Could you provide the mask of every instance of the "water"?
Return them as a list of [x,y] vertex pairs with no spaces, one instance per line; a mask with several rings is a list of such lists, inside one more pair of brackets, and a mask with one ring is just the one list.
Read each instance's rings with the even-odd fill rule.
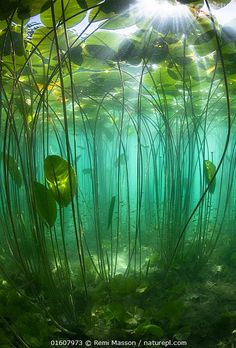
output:
[[[30,14],[22,7],[12,19],[13,27],[7,26],[6,19],[12,9],[7,7],[2,13],[0,38],[1,60],[1,150],[0,163],[1,187],[0,196],[1,248],[0,267],[1,273],[0,342],[3,347],[48,347],[52,344],[70,346],[72,340],[91,341],[93,346],[103,341],[106,346],[128,346],[135,341],[139,346],[154,345],[151,340],[177,341],[190,347],[233,347],[235,323],[235,198],[235,38],[230,29],[223,36],[221,26],[191,4],[184,7],[165,4],[165,17],[159,11],[143,11],[130,0],[129,6],[111,1],[101,5],[95,0],[84,3],[71,0],[68,8],[60,9],[69,1],[56,1],[52,8],[46,2],[44,9],[37,1]],[[18,20],[31,17],[40,22],[28,32],[26,43],[27,23]]]

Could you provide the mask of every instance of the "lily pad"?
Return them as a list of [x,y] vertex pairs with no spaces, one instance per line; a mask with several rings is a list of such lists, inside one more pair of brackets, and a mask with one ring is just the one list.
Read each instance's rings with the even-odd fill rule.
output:
[[14,51],[14,54],[21,56],[24,54],[24,44],[23,39],[21,34],[14,31],[6,31],[4,30],[0,35],[0,50],[2,55],[4,56],[12,54]]
[[5,160],[5,163],[7,168],[9,172],[11,177],[18,187],[21,187],[22,183],[22,176],[20,170],[16,161],[13,156],[7,154],[5,158],[2,152],[0,155],[0,159]]
[[55,199],[61,207],[65,207],[71,202],[76,191],[77,181],[75,171],[73,167],[69,165],[68,161],[59,156],[55,155],[50,155],[45,159],[44,164],[44,171],[47,182],[50,189]]
[[113,60],[116,54],[114,50],[110,48],[103,45],[87,45],[86,48],[87,51],[92,58],[93,58],[104,60]]
[[118,0],[120,1],[114,0],[107,0],[101,5],[101,9],[104,13],[108,13],[113,12],[117,14],[119,13],[123,13],[124,11],[129,9],[129,6],[133,4],[134,2],[134,0]]
[[196,39],[194,44],[197,45],[199,45],[210,41],[215,35],[215,31],[214,30],[210,30],[208,31],[203,33]]
[[56,220],[57,214],[56,202],[50,190],[40,183],[36,182],[34,182],[33,187],[33,191],[35,196],[36,208],[37,211],[40,217],[51,227],[54,225]]
[[116,32],[115,32],[108,30],[102,30],[98,31],[86,39],[86,45],[105,45],[105,46],[110,48],[117,52],[120,44],[124,38],[124,36]]
[[140,64],[141,60],[142,53],[141,49],[137,46],[133,40],[128,39],[124,39],[121,43],[119,47],[117,56],[120,61],[126,61],[131,64],[137,65]]
[[13,1],[10,1],[0,2],[0,20],[7,19],[13,12],[16,9],[18,2],[17,0]]
[[187,4],[189,5],[193,4],[192,5],[196,6],[196,4],[200,4],[203,5],[203,0],[178,0],[178,2],[182,4],[187,5]]
[[216,182],[215,178],[213,181],[214,182],[211,182],[215,174],[216,168],[214,164],[210,161],[208,160],[204,160],[204,172],[206,181],[208,185],[210,184],[209,188],[209,192],[212,193],[214,193]]
[[[73,27],[75,25],[79,23],[85,18],[86,12],[79,5],[79,3],[75,0],[64,0],[63,3],[64,8],[62,8],[62,5],[61,0],[56,0],[53,5],[54,7],[55,21],[57,25],[62,24],[66,21],[67,28]],[[43,24],[47,27],[53,27],[53,21],[52,12],[51,8],[50,8],[42,13],[41,12],[40,18]]]
[[[134,16],[129,16],[129,12],[119,13],[113,12],[119,10],[117,9],[112,12],[111,7],[107,7],[108,3],[105,3],[101,5],[101,9],[99,12],[98,8],[95,8],[89,12],[89,21],[91,22],[104,21],[104,23],[102,27],[104,29],[113,30],[119,29],[126,28],[135,24]],[[120,1],[115,0],[118,5],[118,7],[117,8],[122,5],[118,2]],[[127,0],[125,5],[126,7],[127,5]]]
[[76,46],[78,47],[73,47],[69,49],[69,55],[71,62],[72,62],[77,65],[79,66],[81,65],[83,61],[82,50],[81,46]]

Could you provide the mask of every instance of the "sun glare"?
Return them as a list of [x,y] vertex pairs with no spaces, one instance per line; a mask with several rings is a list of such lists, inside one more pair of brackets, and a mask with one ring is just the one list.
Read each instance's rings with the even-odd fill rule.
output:
[[188,7],[177,2],[164,1],[154,0],[138,0],[138,10],[142,16],[146,16],[148,17],[157,15],[163,17],[163,18],[168,17],[172,17],[176,18],[185,15],[187,15],[188,11]]

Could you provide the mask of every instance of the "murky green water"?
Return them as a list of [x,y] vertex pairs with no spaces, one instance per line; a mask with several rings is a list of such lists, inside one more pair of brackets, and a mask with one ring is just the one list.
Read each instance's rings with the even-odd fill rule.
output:
[[129,346],[135,344],[141,346],[168,345],[171,340],[181,346],[196,347],[234,347],[236,323],[235,283],[236,273],[235,215],[236,217],[235,156],[235,29],[233,20],[223,27],[217,20],[222,12],[214,12],[216,3],[212,3],[214,16],[197,1],[185,5],[174,2],[144,5],[131,1],[57,0],[53,2],[28,1],[10,2],[0,6],[0,96],[1,100],[0,129],[0,224],[0,260],[1,280],[0,295],[0,347],[48,347],[55,345]]

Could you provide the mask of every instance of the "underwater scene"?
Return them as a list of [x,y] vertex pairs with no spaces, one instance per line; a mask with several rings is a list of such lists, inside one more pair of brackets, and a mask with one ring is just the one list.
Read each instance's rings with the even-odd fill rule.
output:
[[236,348],[236,17],[236,0],[230,0],[68,0],[8,0],[0,2],[0,329],[0,348],[95,347],[149,347]]

